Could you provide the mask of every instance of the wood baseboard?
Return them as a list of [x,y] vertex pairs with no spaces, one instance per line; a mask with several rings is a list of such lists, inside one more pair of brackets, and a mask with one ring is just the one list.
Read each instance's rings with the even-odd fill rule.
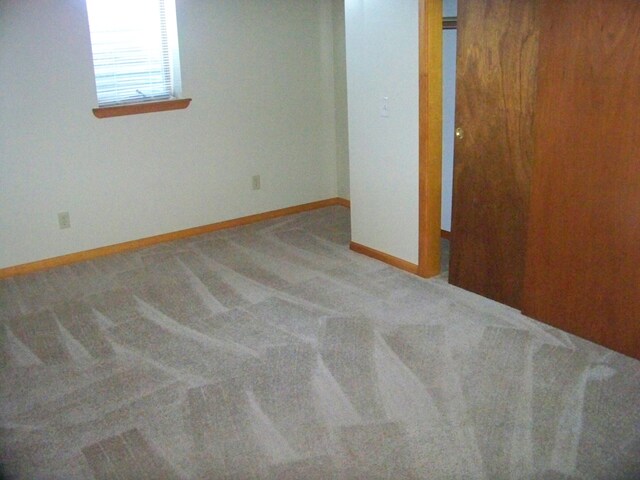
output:
[[250,224],[262,221],[336,205],[345,206],[346,200],[338,197],[252,215],[206,225],[125,242],[36,261],[0,269],[0,279],[37,272],[43,270],[89,260],[104,256],[135,250],[161,243],[167,242]]
[[351,204],[350,205],[350,200],[344,198],[338,197],[336,199],[338,205],[345,206],[343,207],[350,208]]
[[413,274],[418,274],[418,265],[388,254],[363,245],[351,241],[350,248],[353,251],[370,257],[388,264],[395,267],[406,271]]
[[441,230],[441,238],[449,240],[451,239],[451,231]]

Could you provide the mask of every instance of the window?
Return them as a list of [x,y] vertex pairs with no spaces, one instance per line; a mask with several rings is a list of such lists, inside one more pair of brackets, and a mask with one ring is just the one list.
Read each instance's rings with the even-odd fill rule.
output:
[[[99,110],[105,107],[120,107],[175,99],[179,96],[181,87],[174,0],[86,0],[91,35],[94,69]],[[141,113],[141,111],[128,109],[128,113]]]

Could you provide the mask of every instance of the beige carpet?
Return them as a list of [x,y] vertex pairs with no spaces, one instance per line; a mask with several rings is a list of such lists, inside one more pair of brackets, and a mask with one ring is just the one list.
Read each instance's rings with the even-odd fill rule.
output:
[[640,363],[521,316],[518,312],[448,285],[444,277],[426,281],[349,251],[349,212],[341,207],[334,207],[0,282],[0,455],[5,477],[27,479],[508,479],[640,479]]

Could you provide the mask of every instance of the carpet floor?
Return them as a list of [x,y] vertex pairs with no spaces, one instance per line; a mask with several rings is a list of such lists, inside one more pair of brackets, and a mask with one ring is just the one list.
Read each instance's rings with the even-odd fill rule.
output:
[[24,479],[526,479],[640,479],[640,362],[523,317],[519,312],[449,285],[445,275],[426,281],[349,251],[349,211],[341,207],[333,207],[0,281],[0,460],[5,477]]

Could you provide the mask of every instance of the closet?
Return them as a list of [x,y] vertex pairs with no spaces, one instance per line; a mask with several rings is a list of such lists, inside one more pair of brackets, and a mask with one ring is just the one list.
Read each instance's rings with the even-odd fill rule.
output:
[[640,3],[634,0],[459,0],[455,153],[450,274],[451,283],[519,309],[527,315],[633,357],[640,358],[640,121]]

